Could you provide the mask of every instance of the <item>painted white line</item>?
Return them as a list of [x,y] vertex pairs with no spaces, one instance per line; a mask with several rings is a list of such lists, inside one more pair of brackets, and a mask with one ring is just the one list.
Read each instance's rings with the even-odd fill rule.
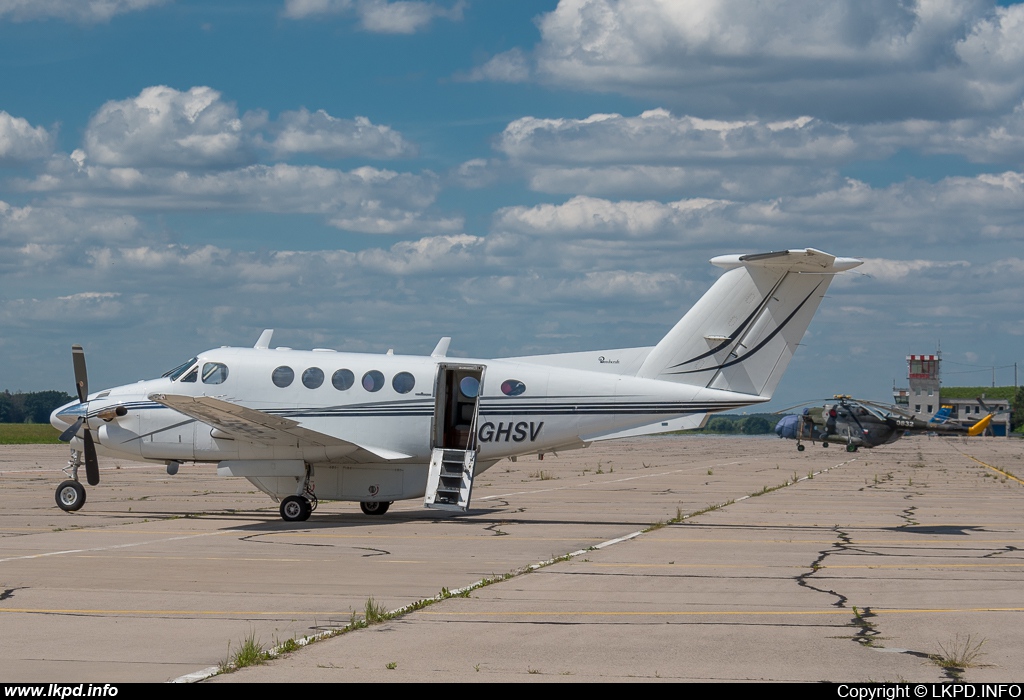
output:
[[0,563],[53,556],[105,551],[176,541],[223,534],[229,534],[242,532],[234,530],[223,530],[212,532],[179,536],[139,542],[70,550],[65,550],[18,556],[0,559]]

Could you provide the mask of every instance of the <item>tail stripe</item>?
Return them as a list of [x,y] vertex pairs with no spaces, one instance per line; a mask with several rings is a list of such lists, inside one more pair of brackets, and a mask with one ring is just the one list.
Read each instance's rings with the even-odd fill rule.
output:
[[[721,370],[740,363],[748,359],[760,350],[772,340],[777,334],[783,330],[790,321],[800,310],[814,295],[822,284],[820,282],[811,292],[793,311],[784,321],[780,324],[760,343],[751,350],[742,356],[714,367],[710,367],[693,370],[687,370],[671,372],[665,372],[664,374],[680,375],[701,372],[707,372],[713,370]],[[771,295],[765,298],[770,299]]]
[[[672,369],[686,365],[714,355],[732,343],[736,341],[747,327],[767,306],[772,297],[778,290],[785,278],[784,276],[775,285],[762,301],[740,325],[729,335],[728,339],[710,350],[691,359],[671,366],[667,369]],[[670,374],[678,374],[686,372],[676,372]]]

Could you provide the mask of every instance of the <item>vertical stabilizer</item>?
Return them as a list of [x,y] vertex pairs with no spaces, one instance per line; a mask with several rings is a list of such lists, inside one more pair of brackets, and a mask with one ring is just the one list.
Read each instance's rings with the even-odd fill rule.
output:
[[862,264],[859,260],[836,257],[814,249],[800,249],[759,254],[718,256],[710,262],[728,270],[658,344],[644,361],[636,376],[770,397],[776,388],[834,275]]

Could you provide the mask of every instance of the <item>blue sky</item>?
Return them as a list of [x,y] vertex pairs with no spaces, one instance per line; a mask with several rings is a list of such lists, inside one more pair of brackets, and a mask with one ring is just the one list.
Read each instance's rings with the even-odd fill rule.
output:
[[72,389],[69,345],[86,346],[92,386],[109,386],[157,375],[198,350],[226,344],[250,345],[264,327],[276,327],[279,345],[425,354],[441,335],[453,335],[452,354],[486,357],[654,344],[716,277],[712,255],[809,246],[867,261],[832,287],[777,393],[779,405],[843,392],[882,400],[905,375],[904,355],[943,349],[947,384],[974,384],[1013,383],[1012,364],[1024,360],[1024,5],[977,0],[741,2],[737,0],[435,0],[275,0],[229,3],[146,0],[0,0],[0,390]]

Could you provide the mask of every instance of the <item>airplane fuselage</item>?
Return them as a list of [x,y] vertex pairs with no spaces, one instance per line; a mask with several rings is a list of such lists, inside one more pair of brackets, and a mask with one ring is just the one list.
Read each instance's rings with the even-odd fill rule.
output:
[[[437,392],[439,368],[481,367],[480,400],[473,427],[477,442],[477,473],[506,457],[577,448],[604,434],[690,415],[698,416],[764,401],[763,397],[632,376],[511,361],[256,348],[220,348],[201,353],[192,364],[198,371],[117,387],[90,395],[87,412],[99,455],[158,461],[226,463],[225,473],[252,477],[243,468],[231,472],[232,463],[262,461],[310,464],[316,471],[317,496],[329,499],[365,500],[374,468],[389,471],[397,485],[381,496],[395,499],[422,496],[440,407]],[[300,423],[303,428],[338,439],[340,444],[313,444],[300,440],[248,440],[176,411],[149,397],[166,394],[216,398]],[[277,498],[293,492],[295,474],[285,471],[256,475],[255,484]],[[353,459],[350,442],[381,458]],[[122,417],[113,413],[118,406],[127,410]],[[66,427],[57,417],[52,420],[58,429]]]

